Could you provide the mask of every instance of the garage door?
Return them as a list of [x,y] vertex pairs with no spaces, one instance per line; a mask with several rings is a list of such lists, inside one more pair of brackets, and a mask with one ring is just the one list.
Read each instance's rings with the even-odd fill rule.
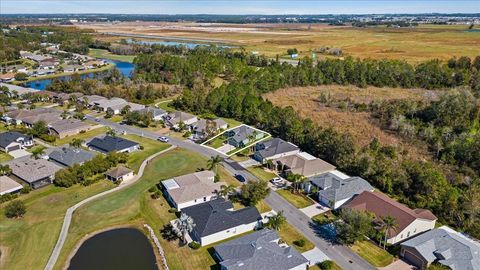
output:
[[417,256],[411,252],[407,250],[404,251],[404,256],[405,260],[418,267],[421,269],[423,269],[423,264],[424,262]]
[[7,151],[8,152],[16,150],[19,150],[20,149],[20,145],[17,145],[9,147],[6,149]]

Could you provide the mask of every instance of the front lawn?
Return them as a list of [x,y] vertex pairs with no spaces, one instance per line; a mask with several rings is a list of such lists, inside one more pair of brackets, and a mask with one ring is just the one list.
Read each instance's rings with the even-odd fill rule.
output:
[[222,135],[220,135],[214,138],[214,139],[209,141],[209,142],[204,145],[206,145],[215,149],[216,149],[224,145],[225,144],[227,139]]
[[127,163],[128,167],[134,170],[137,172],[140,167],[141,163],[148,157],[154,154],[163,150],[167,149],[170,145],[157,141],[142,137],[137,135],[130,134],[128,135],[122,135],[121,137],[137,142],[141,145],[144,149],[129,154],[128,162]]
[[113,122],[118,123],[122,121],[123,121],[123,117],[120,115],[113,115],[112,117],[108,119],[109,121]]
[[2,163],[13,159],[14,158],[7,153],[1,152],[0,153],[0,163]]
[[351,247],[352,250],[371,264],[376,267],[384,267],[392,263],[394,259],[393,255],[392,255],[378,246],[367,240],[362,241],[358,241],[353,245]]
[[293,193],[289,190],[285,189],[281,189],[276,191],[278,194],[288,201],[297,208],[301,209],[302,208],[309,207],[307,206],[313,205],[313,201],[309,198],[303,194],[300,193],[296,194]]
[[[289,223],[285,223],[278,232],[279,235],[281,239],[285,241],[288,245],[293,247],[301,253],[305,252],[314,248],[315,247],[313,243],[311,242],[300,233],[291,225]],[[304,243],[305,243],[303,247],[298,246],[294,244],[295,241],[302,240],[303,238]]]
[[68,144],[75,138],[77,139],[86,140],[106,133],[108,129],[107,127],[98,127],[100,128],[95,128],[83,133],[80,133],[76,135],[72,136],[68,136],[64,138],[60,139],[57,139],[54,144],[54,145],[59,146],[63,145]]
[[90,48],[89,51],[88,55],[97,58],[109,59],[119,61],[132,63],[134,59],[137,56],[133,55],[121,55],[113,54],[107,50],[101,49],[94,49]]
[[312,221],[319,225],[323,225],[331,223],[337,220],[338,218],[330,211],[323,213],[312,217]]
[[278,176],[277,175],[271,172],[265,171],[263,167],[261,166],[255,166],[247,168],[248,171],[258,178],[265,181],[269,181],[273,178]]

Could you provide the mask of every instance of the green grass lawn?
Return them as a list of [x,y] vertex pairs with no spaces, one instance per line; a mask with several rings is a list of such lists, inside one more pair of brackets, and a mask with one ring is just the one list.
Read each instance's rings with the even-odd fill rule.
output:
[[[285,241],[288,245],[292,246],[300,252],[302,253],[306,251],[310,250],[314,248],[314,244],[312,243],[300,233],[291,225],[288,223],[284,223],[286,224],[282,227],[278,233],[281,239]],[[302,239],[305,241],[305,245],[302,247],[297,246],[292,242]]]
[[96,128],[91,130],[84,133],[80,133],[76,135],[72,136],[69,136],[61,139],[57,139],[54,144],[54,145],[59,146],[63,145],[68,144],[75,138],[85,140],[101,135],[105,134],[109,128],[105,127],[99,127],[101,128]]
[[120,115],[115,115],[110,118],[108,120],[113,122],[118,123],[122,121],[123,121],[123,117]]
[[157,107],[166,111],[169,112],[175,111],[175,108],[174,108],[170,106],[172,102],[170,101],[168,102],[162,102],[157,104]]
[[369,241],[365,240],[366,241],[358,241],[353,245],[351,247],[352,250],[371,264],[376,267],[384,267],[392,263],[394,259],[393,255],[384,250],[373,243]]
[[277,175],[271,172],[265,171],[262,166],[253,166],[255,167],[251,167],[247,168],[248,171],[258,178],[265,181],[269,181],[273,178],[277,176]]
[[89,49],[89,54],[87,55],[98,58],[108,59],[126,62],[133,62],[135,55],[118,55],[110,53],[108,50],[98,49]]
[[128,135],[122,135],[121,137],[137,142],[145,149],[130,153],[128,159],[127,166],[137,172],[141,164],[147,157],[152,155],[163,150],[167,149],[170,145],[157,141],[142,137],[137,135],[130,134]]
[[320,225],[328,224],[338,219],[331,211],[329,211],[312,217],[312,221]]
[[302,194],[294,194],[290,191],[286,189],[282,189],[275,191],[281,196],[288,201],[297,208],[301,209],[309,206],[313,204],[312,200],[310,199],[306,196]]
[[[333,261],[333,268],[332,266],[331,270],[342,270],[340,266]],[[308,268],[308,270],[321,270],[321,269],[318,265],[314,265],[314,266]]]
[[63,221],[63,217],[67,208],[84,199],[93,195],[112,188],[114,185],[107,181],[100,181],[89,186],[76,185],[67,189],[58,187],[52,185],[39,189],[25,195],[20,195],[19,199],[25,202],[27,210],[26,215],[19,219],[7,219],[4,215],[4,206],[9,203],[2,204],[0,208],[0,240],[2,251],[7,250],[1,257],[5,256],[5,260],[2,269],[20,270],[27,269],[43,269],[57,240],[58,235]]
[[231,118],[221,118],[228,124],[228,128],[230,128],[238,126],[242,124],[242,122],[236,120]]
[[219,148],[219,147],[223,146],[226,141],[226,138],[222,135],[220,135],[215,138],[204,145],[206,145],[215,149]]
[[6,153],[2,152],[0,152],[0,163],[2,163],[13,159],[13,157]]

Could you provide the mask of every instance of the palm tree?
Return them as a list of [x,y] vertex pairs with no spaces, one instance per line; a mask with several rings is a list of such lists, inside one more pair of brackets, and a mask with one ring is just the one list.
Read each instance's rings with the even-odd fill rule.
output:
[[78,138],[74,138],[69,144],[71,146],[75,148],[80,148],[84,142],[84,140]]
[[398,225],[394,217],[390,216],[387,216],[383,218],[383,226],[385,229],[384,233],[385,235],[384,244],[383,248],[386,249],[386,246],[389,232],[391,231],[389,230],[396,230]]
[[31,150],[32,156],[35,158],[33,159],[37,159],[45,153],[45,147],[43,146],[39,146],[34,148]]
[[182,241],[184,244],[186,241],[186,234],[191,232],[196,225],[195,224],[193,218],[192,218],[184,213],[182,213],[179,219],[175,220],[175,223],[174,230],[177,235]]
[[288,174],[287,179],[287,180],[291,182],[293,187],[293,193],[299,192],[298,191],[298,186],[305,181],[305,177],[304,176],[299,174],[295,174],[291,173],[292,174]]
[[10,167],[8,166],[10,165],[0,165],[0,175],[10,175],[12,171]]
[[218,191],[218,195],[226,199],[227,199],[230,194],[234,193],[236,189],[234,185],[222,185],[220,191]]
[[221,163],[223,160],[223,158],[218,155],[212,157],[208,160],[207,165],[209,170],[214,170],[215,174],[217,174],[217,165]]
[[268,222],[266,225],[266,227],[274,230],[279,231],[286,221],[286,217],[284,216],[283,211],[280,211],[280,212],[273,216],[269,217]]
[[273,170],[274,170],[274,165],[273,161],[269,159],[269,160],[266,161],[266,165],[268,169]]

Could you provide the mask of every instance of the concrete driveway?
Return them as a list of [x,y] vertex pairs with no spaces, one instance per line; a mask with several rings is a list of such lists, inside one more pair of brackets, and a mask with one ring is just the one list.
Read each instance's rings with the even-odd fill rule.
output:
[[23,149],[18,149],[20,150],[15,150],[8,153],[10,155],[15,159],[27,156],[30,156],[31,154],[31,153]]
[[260,166],[261,164],[257,161],[253,159],[249,159],[241,162],[238,163],[243,167],[246,168],[256,166]]
[[326,260],[330,260],[330,258],[324,253],[319,249],[316,247],[312,249],[301,254],[309,261],[308,265],[311,266],[315,265]]
[[235,149],[235,147],[231,145],[227,144],[224,144],[224,145],[216,149],[218,151],[225,154]]
[[331,209],[318,203],[316,203],[312,205],[301,209],[299,210],[301,211],[306,215],[311,218],[312,217],[321,214],[330,210]]
[[399,259],[389,265],[385,267],[378,269],[385,270],[413,270],[418,269],[414,266],[409,264],[403,260]]

